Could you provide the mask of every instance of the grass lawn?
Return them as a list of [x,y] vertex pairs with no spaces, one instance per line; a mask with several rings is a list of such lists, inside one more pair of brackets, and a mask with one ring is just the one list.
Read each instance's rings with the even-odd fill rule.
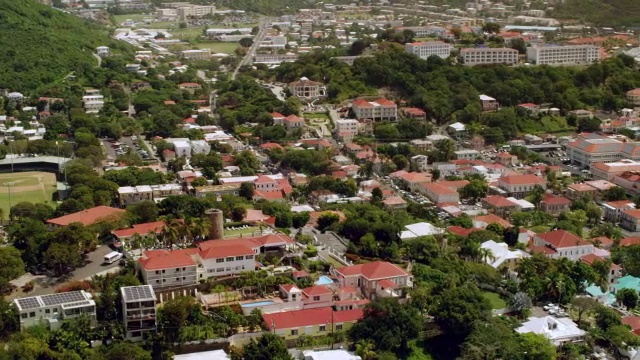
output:
[[229,42],[207,42],[203,43],[195,43],[194,45],[201,49],[210,49],[212,53],[219,53],[234,54],[235,49],[239,47],[239,43]]
[[225,227],[224,233],[224,237],[226,238],[230,238],[242,236],[250,236],[254,234],[254,232],[259,233],[260,229],[260,228],[256,226],[257,227],[250,227],[246,229],[228,230]]
[[198,38],[203,35],[203,28],[195,27],[191,28],[180,29],[172,31],[171,30],[171,34],[176,38],[178,38],[184,40],[190,40]]
[[491,292],[485,291],[483,291],[482,294],[489,302],[493,310],[494,309],[501,309],[506,307],[507,305],[506,301],[501,298],[499,294]]
[[113,18],[114,16],[115,25],[118,26],[124,22],[128,20],[129,20],[136,21],[134,22],[140,21],[145,18],[150,18],[154,16],[142,14],[126,14],[124,15],[114,15]]
[[[14,205],[20,202],[26,201],[34,203],[47,203],[55,208],[55,202],[53,202],[53,195],[56,191],[56,181],[55,174],[46,172],[21,172],[19,173],[12,173],[0,174],[0,207],[4,212],[5,218],[8,217],[10,206]],[[11,192],[9,197],[9,187]]]

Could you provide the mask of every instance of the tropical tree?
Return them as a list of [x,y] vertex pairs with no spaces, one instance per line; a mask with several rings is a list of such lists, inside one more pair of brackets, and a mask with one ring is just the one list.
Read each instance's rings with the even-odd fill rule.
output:
[[373,360],[377,358],[377,355],[375,351],[375,346],[372,341],[365,340],[361,340],[356,343],[356,355],[360,356],[364,360]]
[[527,313],[532,306],[532,302],[530,297],[526,293],[522,292],[518,292],[510,298],[509,304],[509,308],[513,311],[517,313],[520,318],[526,317]]

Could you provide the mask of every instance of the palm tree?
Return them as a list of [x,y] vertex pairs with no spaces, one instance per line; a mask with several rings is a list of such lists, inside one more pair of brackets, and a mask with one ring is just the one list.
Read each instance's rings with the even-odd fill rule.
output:
[[2,225],[4,221],[5,214],[5,210],[1,208],[0,209],[0,225]]
[[210,234],[210,221],[206,218],[196,218],[191,220],[190,226],[188,229],[189,233],[194,241],[197,237],[200,241],[206,239]]
[[182,232],[182,224],[176,220],[174,218],[168,222],[166,227],[163,230],[161,236],[165,245],[171,248],[181,239]]
[[371,360],[375,359],[377,355],[376,354],[374,350],[375,348],[374,344],[369,341],[361,340],[356,343],[356,354],[362,358],[364,360]]
[[488,259],[492,261],[496,260],[491,250],[486,248],[482,248],[482,246],[479,250],[479,258],[486,263]]

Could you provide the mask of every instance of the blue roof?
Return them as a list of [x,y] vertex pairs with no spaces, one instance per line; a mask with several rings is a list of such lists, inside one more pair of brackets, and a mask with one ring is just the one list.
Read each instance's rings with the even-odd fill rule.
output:
[[630,275],[627,275],[619,279],[613,284],[613,288],[617,291],[621,289],[627,288],[635,290],[636,292],[640,292],[640,278],[634,277]]

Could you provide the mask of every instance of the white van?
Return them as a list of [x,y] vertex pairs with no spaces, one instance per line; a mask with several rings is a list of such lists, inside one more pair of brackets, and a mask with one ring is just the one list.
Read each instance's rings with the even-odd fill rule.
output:
[[104,263],[107,264],[111,264],[119,260],[123,257],[123,254],[115,251],[109,253],[104,256]]

